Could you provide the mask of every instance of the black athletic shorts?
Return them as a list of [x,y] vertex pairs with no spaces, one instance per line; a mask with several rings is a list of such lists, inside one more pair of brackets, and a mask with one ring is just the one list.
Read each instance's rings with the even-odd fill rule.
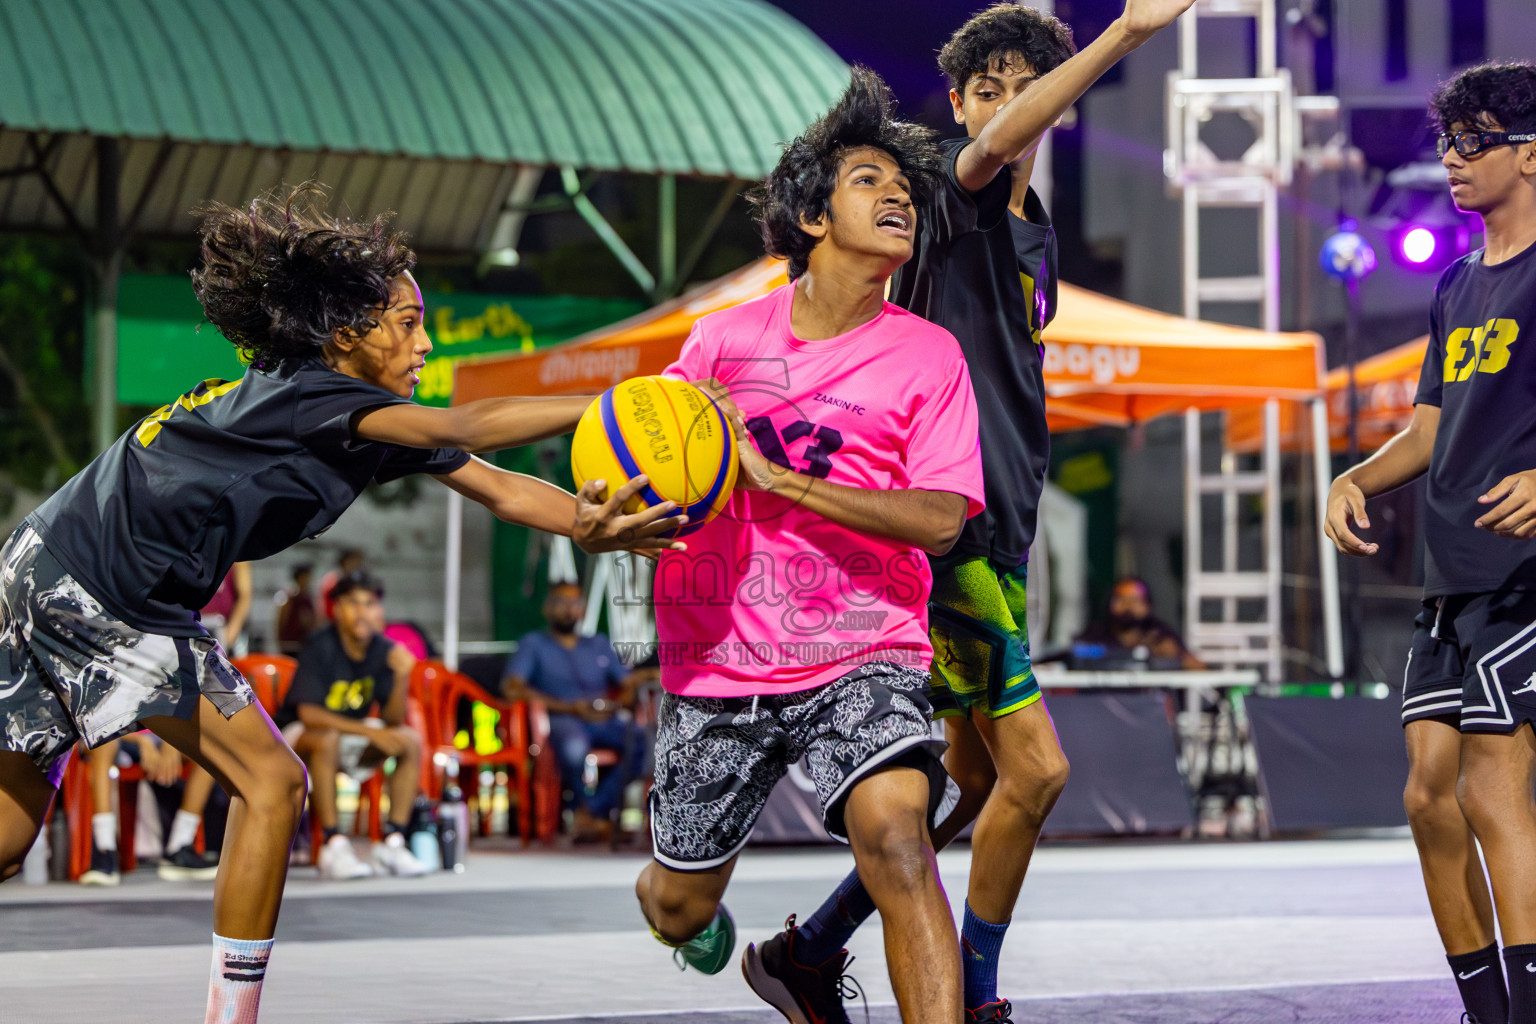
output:
[[1425,600],[1417,617],[1404,679],[1402,722],[1430,719],[1444,720],[1466,732],[1508,734],[1528,720],[1536,721],[1536,591],[1507,591],[1496,593],[1460,594]]
[[655,751],[655,782],[651,794],[651,823],[656,861],[678,870],[703,870],[726,863],[740,851],[779,779],[804,755],[823,810],[823,823],[832,837],[846,842],[842,813],[845,798],[855,784],[875,770],[900,762],[927,771],[931,782],[930,827],[947,816],[958,798],[958,789],[943,770],[940,757],[947,744],[933,736],[931,707],[927,698],[928,674],[906,666],[873,661],[823,686],[789,694],[754,697],[690,697],[667,692],[660,703]]

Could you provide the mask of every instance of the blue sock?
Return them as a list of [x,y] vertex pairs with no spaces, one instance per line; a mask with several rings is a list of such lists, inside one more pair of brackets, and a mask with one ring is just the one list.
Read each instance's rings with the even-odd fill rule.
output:
[[1009,923],[997,924],[986,922],[974,914],[967,900],[961,937],[965,1008],[973,1010],[997,1000],[997,980],[999,955]]
[[798,929],[793,947],[794,959],[804,966],[818,966],[844,948],[857,928],[876,910],[855,869],[844,879],[817,910]]

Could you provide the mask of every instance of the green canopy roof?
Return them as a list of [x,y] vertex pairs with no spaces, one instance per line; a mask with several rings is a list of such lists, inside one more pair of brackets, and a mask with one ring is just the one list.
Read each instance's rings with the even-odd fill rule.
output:
[[12,129],[210,142],[278,149],[321,150],[708,176],[760,177],[776,159],[780,146],[829,105],[848,80],[844,63],[808,29],[759,0],[8,0],[0,8],[0,123]]
[[[521,165],[751,180],[766,173],[786,143],[839,96],[849,77],[845,64],[804,26],[762,0],[5,0],[0,5],[0,228],[70,227],[61,198],[86,225],[94,215],[96,162],[91,137],[121,138],[123,203],[140,231],[177,234],[191,229],[188,208],[206,197],[238,202],[280,181],[323,180],[358,213],[391,208],[424,249],[467,251],[481,247]],[[20,173],[41,164],[48,175]]]

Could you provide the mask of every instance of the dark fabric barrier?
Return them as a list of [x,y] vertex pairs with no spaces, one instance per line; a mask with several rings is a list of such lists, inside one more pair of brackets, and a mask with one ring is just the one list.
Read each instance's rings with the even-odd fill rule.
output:
[[1260,790],[1265,798],[1272,827],[1278,832],[1406,825],[1402,797],[1408,766],[1397,701],[1365,698],[1249,697],[1245,703],[1257,756]]
[[1167,700],[1161,693],[1107,694],[1103,693],[1047,694],[1046,700],[1063,749],[1071,764],[1070,780],[1045,826],[1044,835],[1113,835],[1179,832],[1194,825],[1194,806],[1177,763],[1176,735]]
[[[1072,765],[1072,777],[1044,829],[1047,835],[1100,835],[1178,832],[1193,825],[1193,807],[1177,763],[1175,736],[1165,699],[1160,693],[1047,695],[1046,700],[1061,742]],[[792,843],[831,842],[822,827],[815,790],[798,765],[775,789],[753,833],[753,843]]]

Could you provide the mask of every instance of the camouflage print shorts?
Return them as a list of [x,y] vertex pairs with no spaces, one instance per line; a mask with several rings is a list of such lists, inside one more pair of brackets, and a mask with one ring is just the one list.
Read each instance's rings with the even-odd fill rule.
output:
[[206,695],[227,719],[254,701],[254,694],[214,640],[208,636],[174,637],[146,634],[114,618],[50,554],[35,530],[23,523],[0,550],[0,711],[5,725],[0,750],[26,753],[56,787],[62,775],[71,746],[79,739],[91,748],[138,728],[137,722],[153,716],[193,717],[199,695]]

